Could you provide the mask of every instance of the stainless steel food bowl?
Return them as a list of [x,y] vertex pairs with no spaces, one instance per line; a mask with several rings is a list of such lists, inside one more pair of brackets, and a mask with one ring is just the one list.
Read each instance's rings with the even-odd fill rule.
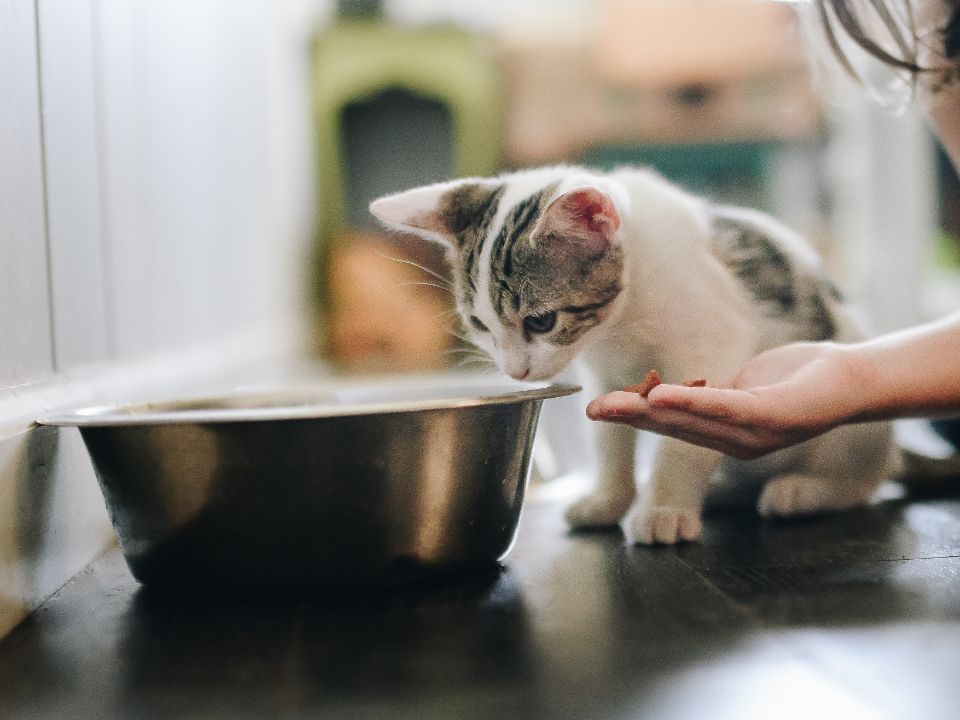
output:
[[578,391],[574,386],[456,379],[302,388],[191,400],[92,408],[41,418],[41,424],[78,427],[92,459],[123,554],[135,578],[150,586],[283,588],[390,584],[454,569],[498,561],[508,552],[515,536],[530,466],[532,446],[542,401]]

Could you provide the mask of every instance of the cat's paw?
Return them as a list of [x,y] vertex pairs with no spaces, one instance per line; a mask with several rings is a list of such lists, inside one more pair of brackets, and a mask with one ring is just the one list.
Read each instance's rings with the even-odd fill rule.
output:
[[582,529],[612,527],[617,525],[623,518],[632,503],[632,498],[599,493],[591,493],[577,500],[568,507],[565,513],[566,522],[574,529]]
[[672,507],[652,506],[654,507],[636,507],[628,514],[623,523],[623,532],[628,543],[648,545],[657,544],[675,544],[679,542],[695,541],[701,536],[702,526],[699,511]]
[[757,507],[759,514],[766,517],[778,516],[783,517],[810,514],[848,508],[858,503],[857,498],[843,488],[837,481],[824,478],[797,474],[778,477],[767,482],[758,500]]

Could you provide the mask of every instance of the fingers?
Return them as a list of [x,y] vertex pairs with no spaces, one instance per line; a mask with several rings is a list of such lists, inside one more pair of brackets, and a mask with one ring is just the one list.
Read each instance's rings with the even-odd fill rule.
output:
[[759,400],[747,391],[706,387],[690,387],[662,384],[656,387],[644,398],[635,393],[617,391],[598,397],[587,406],[588,417],[595,420],[615,420],[637,416],[659,415],[668,410],[679,411],[705,419],[716,420],[743,426],[752,426],[764,423],[765,414]]
[[614,392],[598,397],[588,405],[587,414],[590,419],[628,424],[638,429],[649,431],[716,450],[740,459],[753,459],[788,445],[790,441],[770,423],[752,421],[763,414],[755,399],[748,392],[710,388],[690,388],[660,385],[645,398],[633,392]]
[[760,410],[756,397],[751,393],[741,390],[708,387],[696,388],[674,385],[661,385],[652,390],[647,399],[651,406],[658,409],[669,409],[680,410],[706,418],[742,424],[755,424],[759,418]]
[[756,429],[680,410],[658,407],[635,393],[613,392],[596,399],[589,404],[587,414],[591,419],[628,424],[634,427],[706,447],[743,459],[757,457],[767,451],[756,445],[768,442],[765,432],[757,433]]
[[615,391],[596,398],[589,403],[586,410],[587,416],[593,420],[615,420],[640,414],[644,414],[650,406],[648,400],[633,392]]

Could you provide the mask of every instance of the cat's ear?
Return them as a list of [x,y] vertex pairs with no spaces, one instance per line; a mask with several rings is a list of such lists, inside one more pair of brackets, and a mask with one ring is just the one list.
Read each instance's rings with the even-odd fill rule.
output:
[[562,238],[565,243],[574,245],[581,251],[588,255],[598,255],[605,251],[614,241],[614,237],[621,224],[620,216],[611,197],[604,192],[594,187],[582,187],[564,193],[552,202],[543,213],[536,233],[542,238]]
[[481,218],[491,210],[495,210],[495,201],[502,190],[502,184],[491,180],[473,178],[426,186],[383,197],[372,202],[369,209],[372,214],[387,224],[418,233],[425,237],[448,244],[456,245],[462,232],[472,225],[478,224]]

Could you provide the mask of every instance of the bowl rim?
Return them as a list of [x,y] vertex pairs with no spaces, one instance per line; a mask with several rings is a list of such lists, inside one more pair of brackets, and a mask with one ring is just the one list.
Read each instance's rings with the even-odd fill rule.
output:
[[[464,380],[462,392],[456,392],[458,385],[440,382],[438,386],[448,391],[442,397],[385,401],[338,403],[330,401],[331,395],[353,392],[372,393],[379,389],[398,387],[408,391],[416,387],[416,383],[376,384],[342,384],[323,386],[290,387],[266,390],[242,390],[211,395],[195,395],[154,400],[90,406],[46,414],[35,421],[38,425],[79,428],[187,424],[203,424],[318,419],[406,413],[476,407],[545,400],[573,394],[583,389],[579,385],[546,381],[536,382],[501,381],[496,383],[471,382]],[[216,403],[225,404],[234,403],[232,407],[215,407]],[[326,401],[320,402],[319,393],[326,393]],[[318,399],[310,403],[311,394]]]

